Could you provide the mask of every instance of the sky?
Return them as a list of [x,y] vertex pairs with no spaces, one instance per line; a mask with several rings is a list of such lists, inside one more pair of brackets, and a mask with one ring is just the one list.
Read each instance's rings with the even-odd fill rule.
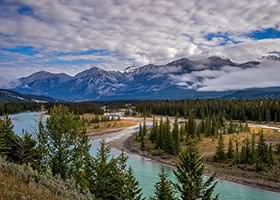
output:
[[[164,64],[183,57],[194,58],[217,55],[232,59],[233,61],[240,62],[257,59],[271,52],[280,51],[280,0],[240,0],[236,1],[228,0],[105,0],[0,0],[0,84],[9,80],[28,75],[34,72],[42,70],[58,73],[63,72],[73,75],[81,71],[95,66],[107,70],[122,70],[130,65],[139,66],[151,63],[156,64]],[[264,65],[258,73],[268,74],[274,72],[268,71]],[[219,77],[228,80],[228,73]],[[277,73],[278,68],[274,67]]]

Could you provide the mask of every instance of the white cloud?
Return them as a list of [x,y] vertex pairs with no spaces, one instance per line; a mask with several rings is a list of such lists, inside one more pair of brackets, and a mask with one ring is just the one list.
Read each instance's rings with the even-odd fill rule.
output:
[[203,87],[198,90],[203,91],[215,91],[234,90],[250,88],[278,87],[279,87],[280,83],[279,75],[280,67],[280,62],[274,61],[263,61],[258,67],[254,68],[241,69],[235,70],[231,70],[223,73],[220,75],[214,77],[216,78],[205,78],[202,83]]
[[[59,59],[69,60],[82,59],[96,60],[103,61],[96,66],[108,70],[121,70],[132,64],[137,66],[151,63],[164,64],[178,58],[211,55],[221,55],[241,62],[258,58],[270,51],[279,50],[280,44],[280,39],[274,39],[259,41],[254,41],[244,35],[244,33],[269,27],[280,27],[279,15],[280,5],[279,0],[245,0],[235,1],[213,0],[175,0],[171,1],[165,0],[135,0],[131,1],[123,0],[69,0],[65,1],[57,0],[21,0],[15,1],[33,8],[33,16],[20,16],[16,11],[18,3],[10,4],[3,0],[0,18],[0,33],[9,36],[5,37],[0,35],[0,47],[12,47],[20,45],[29,45],[40,49],[40,54],[32,57],[16,55],[16,59],[7,63],[0,62],[0,70],[1,74],[7,73],[11,77],[21,76],[31,72],[42,70],[49,70],[57,72],[66,72],[73,74],[94,65],[64,66],[56,65],[48,66],[48,61]],[[50,54],[55,51],[79,51],[89,49],[105,49],[111,52],[111,56],[104,57],[91,55],[68,56],[58,57]],[[218,46],[224,39],[216,38],[210,41],[205,38],[206,33],[216,33],[218,32],[227,32],[232,40],[242,42],[238,44],[230,42],[224,46]],[[203,84],[215,85],[214,79],[210,79]],[[227,74],[239,74],[235,72],[228,73],[223,71],[215,73]],[[259,71],[266,70],[263,66]],[[194,78],[201,75],[193,74]],[[222,74],[217,80],[222,80]]]

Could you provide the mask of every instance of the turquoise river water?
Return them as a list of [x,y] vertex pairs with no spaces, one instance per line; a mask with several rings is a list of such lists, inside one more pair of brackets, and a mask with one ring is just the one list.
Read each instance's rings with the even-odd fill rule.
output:
[[[137,155],[132,154],[128,154],[128,163],[133,169],[136,177],[140,184],[143,189],[144,196],[148,197],[152,195],[154,190],[154,185],[158,180],[158,174],[160,171],[161,167],[164,167],[171,179],[174,179],[172,169],[161,164],[142,157]],[[224,200],[280,200],[280,193],[271,192],[231,182],[219,180],[219,182],[216,189],[216,193],[219,193],[219,199]],[[33,134],[36,134],[38,128],[38,124],[42,117],[41,113],[33,112],[27,112],[11,115],[10,116],[14,124],[14,130],[17,134],[21,134],[22,130],[26,130]],[[137,127],[133,127],[127,130],[110,135],[105,138],[108,141],[116,139],[120,137],[127,137],[137,131]],[[94,156],[99,145],[100,138],[92,139],[92,147],[91,152]],[[112,154],[116,156],[120,153],[117,149],[112,149]]]

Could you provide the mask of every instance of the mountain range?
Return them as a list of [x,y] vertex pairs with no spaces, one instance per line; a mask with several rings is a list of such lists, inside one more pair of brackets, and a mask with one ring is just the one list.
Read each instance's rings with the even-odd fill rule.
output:
[[[258,66],[261,61],[253,61],[242,63],[236,63],[228,59],[217,57],[209,57],[207,58],[194,60],[183,58],[169,63],[165,65],[157,65],[151,64],[140,67],[131,67],[127,68],[123,71],[107,71],[95,67],[81,72],[72,77],[63,73],[57,74],[44,71],[37,72],[29,76],[18,79],[16,86],[9,89],[25,94],[39,95],[48,96],[52,98],[70,101],[105,100],[131,100],[135,99],[142,100],[169,99],[183,99],[187,98],[191,99],[202,98],[276,98],[280,97],[280,87],[262,88],[252,88],[240,90],[212,91],[199,90],[204,87],[204,83],[205,77],[209,78],[212,75],[201,76],[202,73],[216,73],[225,68],[236,69],[234,68],[245,69],[254,68]],[[265,59],[270,59],[280,64],[280,59],[273,57],[269,57]]]
[[21,94],[17,92],[9,90],[4,89],[0,89],[0,102],[56,102],[56,100],[49,97],[44,96],[40,96],[27,94]]

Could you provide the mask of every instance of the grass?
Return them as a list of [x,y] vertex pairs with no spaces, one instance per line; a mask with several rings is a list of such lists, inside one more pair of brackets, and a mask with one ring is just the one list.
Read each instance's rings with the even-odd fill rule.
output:
[[[205,137],[203,137],[199,144],[199,147],[205,158],[213,157],[215,153],[216,148],[218,140],[217,138]],[[240,149],[242,144],[242,143],[246,138],[248,136],[250,140],[253,133],[255,134],[255,139],[256,143],[258,141],[260,128],[250,128],[250,133],[242,133],[231,135],[224,135],[224,141],[225,147],[227,147],[231,136],[232,138],[236,137],[238,138]],[[262,129],[264,133],[264,137],[267,143],[269,144],[271,143],[274,147],[275,150],[276,148],[276,144],[280,144],[280,132],[270,129]],[[227,150],[227,148],[224,149]]]
[[83,119],[85,119],[86,123],[87,133],[90,133],[88,134],[93,135],[102,133],[109,132],[112,130],[133,126],[137,124],[137,122],[124,119],[108,121],[105,121],[96,123],[92,123],[91,120],[93,120],[95,116],[96,115],[90,114],[85,114],[83,115]]
[[39,174],[29,166],[23,165],[19,165],[12,163],[6,161],[0,158],[0,200],[50,200],[77,200],[75,199],[84,200],[94,200],[93,196],[89,193],[83,194],[79,192],[79,188],[76,187],[75,183],[71,180],[64,181],[58,177],[52,176],[50,172],[43,174]]

